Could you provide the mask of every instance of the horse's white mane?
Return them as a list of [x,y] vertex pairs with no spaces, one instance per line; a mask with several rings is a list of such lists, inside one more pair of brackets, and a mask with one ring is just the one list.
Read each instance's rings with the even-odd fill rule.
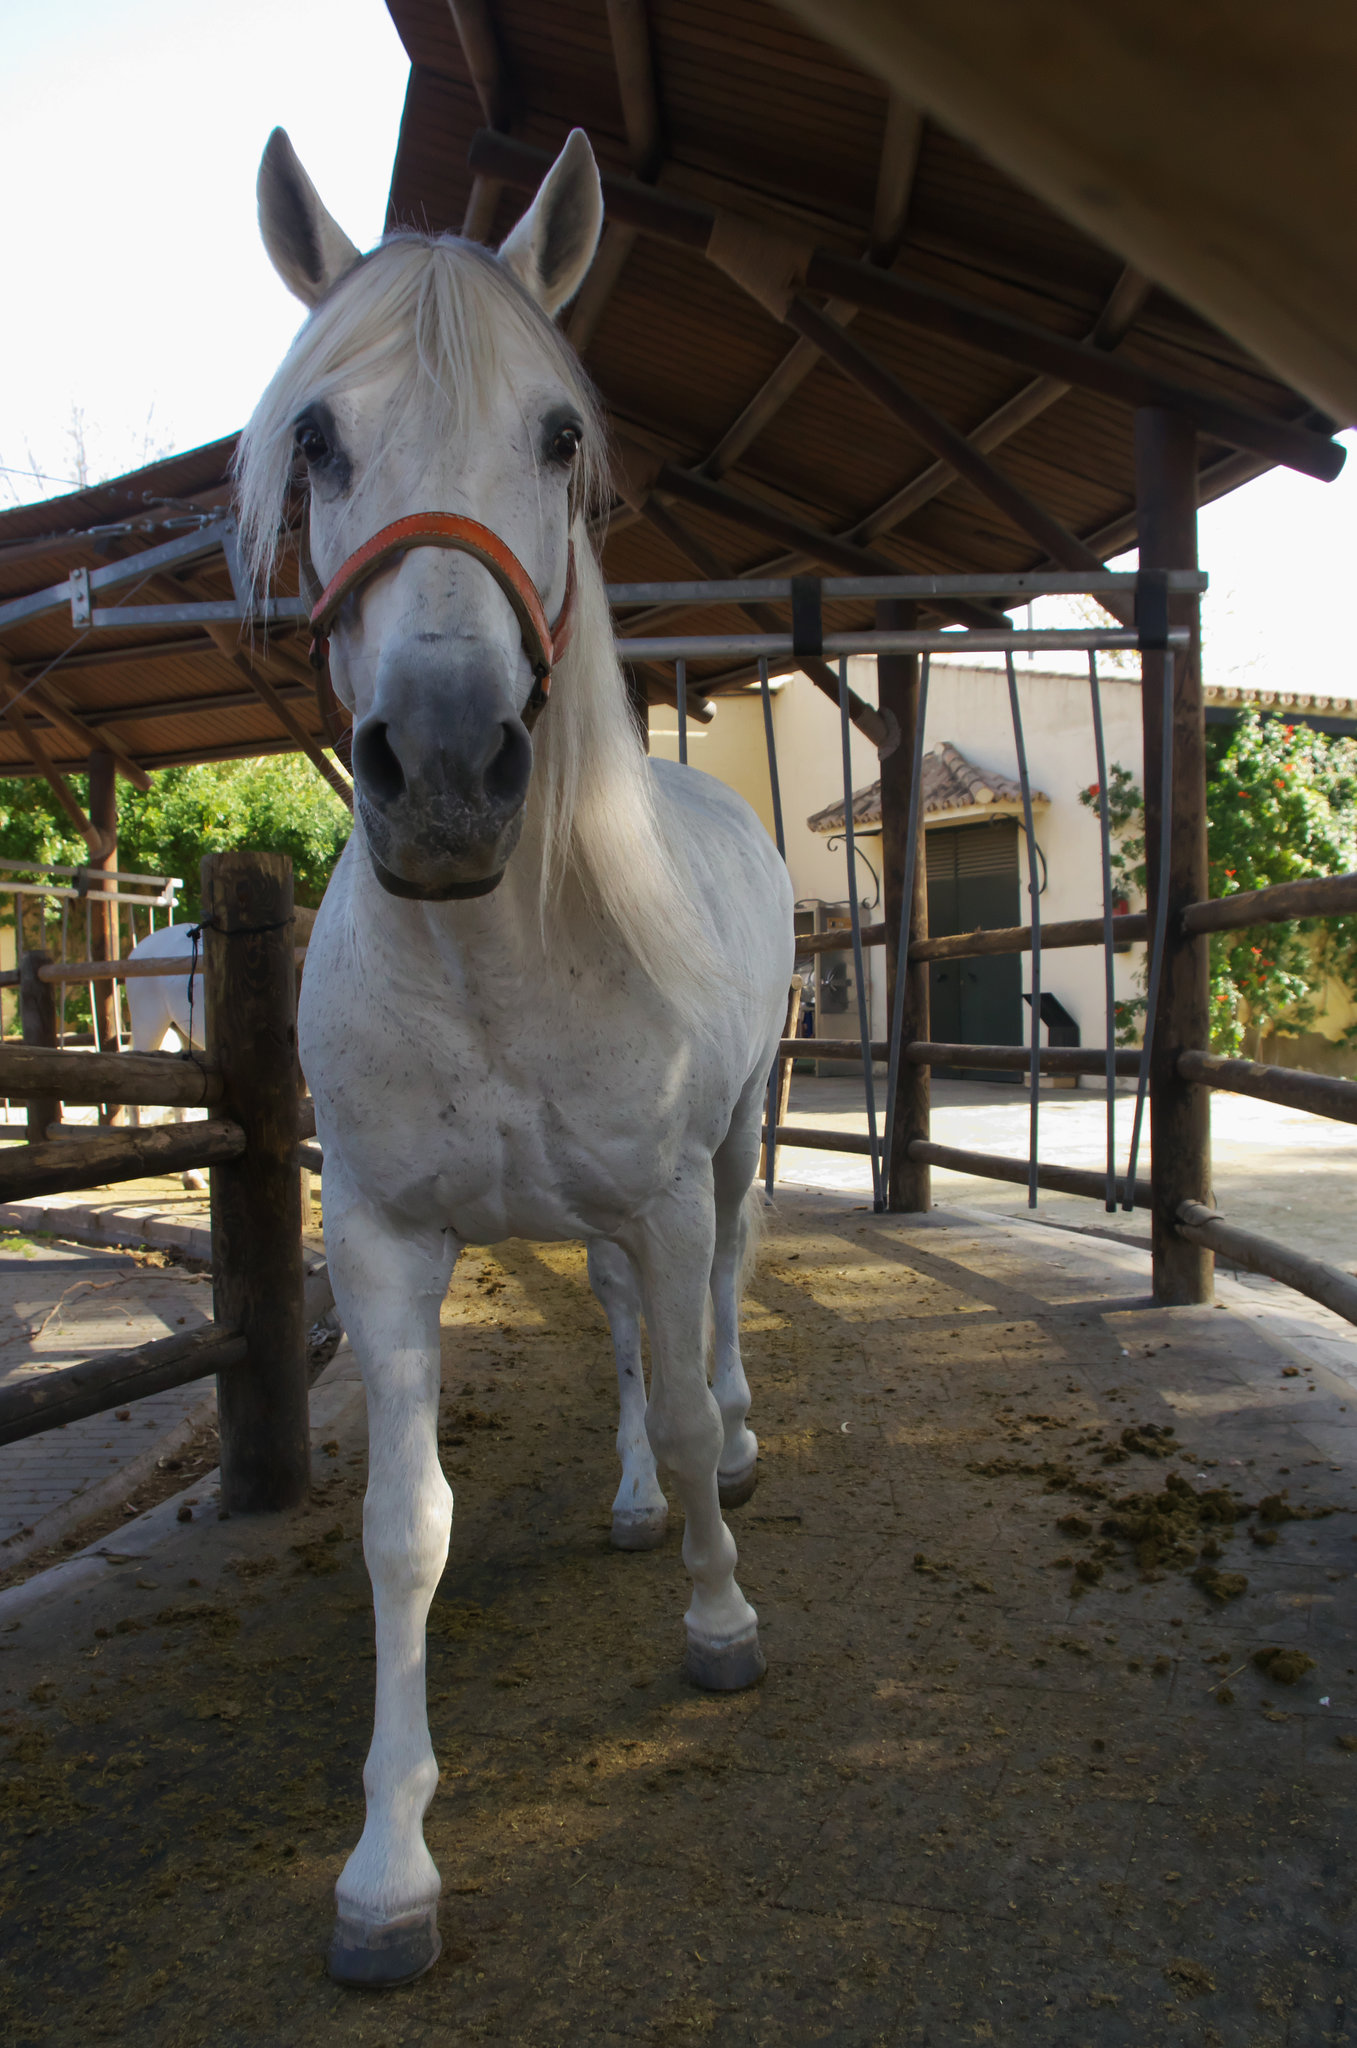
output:
[[577,617],[571,644],[554,672],[550,703],[534,732],[535,760],[523,843],[510,865],[510,875],[536,853],[540,874],[539,909],[544,939],[553,948],[585,940],[578,911],[622,944],[675,1011],[696,1031],[704,1027],[721,970],[694,891],[686,886],[683,853],[662,824],[616,656],[604,582],[584,518],[607,482],[606,431],[598,401],[574,353],[510,272],[492,254],[459,238],[403,232],[391,235],[336,285],[308,318],[241,436],[235,467],[242,545],[256,588],[266,588],[279,551],[294,462],[293,431],[301,409],[368,377],[397,375],[388,424],[393,435],[432,432],[454,440],[462,436],[501,376],[505,326],[534,343],[578,403],[585,425],[580,488],[572,532],[577,568]]

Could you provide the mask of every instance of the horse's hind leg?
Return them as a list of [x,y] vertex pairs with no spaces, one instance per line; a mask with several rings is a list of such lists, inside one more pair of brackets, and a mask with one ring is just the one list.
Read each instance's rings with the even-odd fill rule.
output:
[[746,1424],[752,1397],[741,1359],[739,1336],[740,1304],[747,1262],[760,1214],[762,1192],[753,1185],[760,1145],[764,1092],[761,1082],[738,1105],[729,1131],[713,1162],[715,1202],[715,1247],[711,1277],[714,1330],[713,1390],[722,1418],[724,1437],[718,1472],[719,1499],[723,1510],[737,1507],[752,1497],[757,1481],[757,1440]]
[[446,1561],[453,1501],[438,1461],[437,1424],[440,1383],[439,1313],[458,1247],[446,1231],[399,1231],[347,1183],[339,1162],[326,1158],[327,1248],[337,1303],[362,1370],[368,1406],[369,1478],[363,1517],[364,1554],[372,1583],[376,1642],[376,1697],[373,1737],[363,1775],[367,1801],[366,1825],[336,1885],[337,1918],[329,1958],[329,1973],[342,1983],[376,1989],[406,1982],[428,1968],[438,1955],[437,1905],[441,1879],[424,1843],[422,1822],[439,1776],[428,1733],[425,1693],[425,1624],[434,1591]]
[[755,1682],[766,1669],[758,1642],[757,1617],[735,1581],[736,1546],[720,1512],[716,1474],[724,1437],[721,1413],[707,1381],[705,1365],[705,1309],[714,1251],[714,1209],[710,1163],[704,1158],[689,1158],[667,1191],[628,1226],[625,1242],[636,1260],[653,1362],[646,1428],[657,1460],[673,1476],[685,1513],[683,1557],[692,1579],[692,1601],[685,1616],[688,1644],[685,1671],[691,1680],[709,1690],[735,1690]]
[[623,1550],[651,1549],[663,1541],[669,1508],[659,1482],[645,1424],[646,1394],[641,1353],[641,1304],[639,1286],[630,1258],[618,1245],[598,1239],[588,1247],[588,1270],[591,1286],[607,1317],[614,1346],[619,1388],[619,1421],[617,1444],[623,1472],[612,1510],[611,1544]]

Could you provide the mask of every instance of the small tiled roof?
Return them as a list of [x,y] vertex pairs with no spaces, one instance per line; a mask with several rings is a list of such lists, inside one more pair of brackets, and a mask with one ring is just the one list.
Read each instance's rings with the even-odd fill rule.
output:
[[[1021,789],[1018,781],[975,766],[950,743],[943,742],[923,756],[923,795],[925,818],[983,807],[1021,808]],[[880,779],[853,794],[853,818],[856,829],[879,825],[881,821],[881,786]],[[807,818],[809,828],[818,833],[829,834],[844,829],[844,806],[842,799]],[[1045,807],[1051,801],[1043,792],[1032,789],[1032,804]]]

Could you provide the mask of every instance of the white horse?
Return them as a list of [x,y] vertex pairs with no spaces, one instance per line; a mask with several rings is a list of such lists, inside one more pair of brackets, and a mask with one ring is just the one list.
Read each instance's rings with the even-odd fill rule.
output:
[[[191,924],[174,922],[153,932],[133,947],[129,960],[182,959],[182,975],[127,978],[124,988],[133,1051],[158,1052],[172,1030],[182,1046],[188,1047],[191,1029],[194,1044],[201,1050],[204,1043],[204,996],[201,969],[194,977],[191,1014],[188,982],[192,959]],[[181,1177],[184,1188],[197,1193],[208,1188],[207,1176],[199,1169],[187,1169]],[[184,1109],[175,1106],[168,1111],[169,1121],[184,1122]]]
[[[258,579],[267,577],[292,477],[309,482],[308,552],[318,582],[337,579],[321,611],[335,691],[354,716],[355,828],[317,918],[301,1000],[300,1043],[322,1138],[327,1249],[337,1302],[365,1376],[371,1456],[363,1535],[377,1618],[376,1705],[363,1835],[339,1879],[331,1973],[366,1986],[408,1981],[436,1957],[439,1880],[421,1825],[438,1779],[425,1706],[425,1620],[448,1552],[452,1501],[437,1460],[441,1306],[461,1247],[510,1239],[581,1240],[616,1343],[622,1402],[617,1540],[655,1540],[666,1512],[655,1461],[671,1475],[685,1513],[687,1675],[709,1689],[741,1688],[763,1674],[755,1614],[735,1581],[736,1550],[720,1508],[751,1491],[756,1453],[738,1341],[739,1296],[766,1083],[785,1011],[793,957],[791,886],[766,833],[743,801],[701,773],[646,759],[633,728],[585,517],[605,456],[596,400],[551,317],[582,283],[602,224],[598,171],[578,130],[498,256],[454,238],[397,233],[360,259],[278,130],[260,166],[260,225],[275,268],[312,312],[243,435],[238,474],[242,530]],[[639,1349],[643,1314],[652,1352],[647,1405]],[[707,1385],[708,1296],[714,1313],[714,1379]]]

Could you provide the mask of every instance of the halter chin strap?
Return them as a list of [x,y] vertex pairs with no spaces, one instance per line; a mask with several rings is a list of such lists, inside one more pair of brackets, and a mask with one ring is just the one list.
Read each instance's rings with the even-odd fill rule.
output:
[[[342,604],[392,559],[414,548],[432,546],[469,554],[492,575],[513,609],[533,674],[533,688],[522,715],[530,731],[548,698],[553,667],[567,647],[573,630],[577,592],[573,544],[569,547],[565,598],[555,623],[549,624],[536,586],[515,554],[500,537],[480,522],[458,515],[426,513],[409,515],[382,528],[345,560],[310,612],[310,662],[317,672],[317,696],[324,724],[336,744],[349,734],[336,735],[338,705],[329,677],[329,630]],[[304,572],[309,569],[309,553],[304,561]]]

